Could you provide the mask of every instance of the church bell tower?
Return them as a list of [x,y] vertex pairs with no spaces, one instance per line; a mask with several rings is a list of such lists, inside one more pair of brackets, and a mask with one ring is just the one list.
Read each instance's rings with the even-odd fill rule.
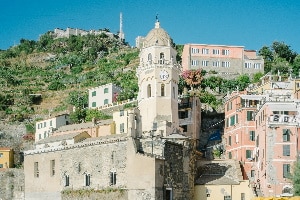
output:
[[160,27],[160,21],[157,19],[154,27],[143,40],[143,41],[140,53],[140,63],[137,72],[139,89],[138,98],[138,106],[140,111],[143,135],[149,133],[163,136],[167,136],[175,131],[179,127],[178,116],[178,91],[179,75],[181,71],[180,65],[176,64],[176,57],[177,53],[174,47],[172,40],[166,31]]

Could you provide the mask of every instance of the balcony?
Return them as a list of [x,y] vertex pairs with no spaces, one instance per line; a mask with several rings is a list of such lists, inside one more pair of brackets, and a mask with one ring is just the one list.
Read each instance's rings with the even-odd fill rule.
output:
[[288,115],[280,114],[276,114],[274,115],[270,115],[272,116],[268,117],[269,120],[268,121],[269,125],[275,124],[279,125],[281,124],[296,125],[300,122],[299,117],[298,117],[295,115]]

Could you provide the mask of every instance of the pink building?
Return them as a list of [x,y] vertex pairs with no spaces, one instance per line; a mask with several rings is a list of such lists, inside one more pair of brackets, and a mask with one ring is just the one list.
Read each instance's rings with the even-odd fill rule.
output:
[[253,88],[251,92],[235,92],[225,97],[225,124],[224,135],[226,146],[226,157],[240,162],[241,166],[255,191],[258,196],[292,196],[292,189],[293,187],[291,177],[292,171],[294,164],[297,160],[299,152],[299,146],[298,142],[300,115],[299,116],[298,84],[298,80],[290,78],[287,80],[283,80],[273,77],[269,82],[263,81]]
[[255,118],[255,123],[257,135],[255,140],[257,140],[255,158],[256,163],[252,169],[255,170],[255,177],[254,181],[257,191],[261,191],[264,196],[292,196],[292,182],[290,177],[294,163],[297,161],[297,157],[299,150],[298,140],[299,128],[299,117],[297,105],[293,100],[273,98],[269,97],[259,108]]
[[247,92],[233,92],[232,94],[225,97],[225,124],[224,135],[226,146],[226,158],[235,160],[240,162],[241,166],[244,171],[244,178],[247,179],[251,177],[251,172],[254,162],[255,142],[256,130],[254,118],[254,115],[257,109],[257,106],[260,102],[265,96],[263,95],[247,95]]
[[182,64],[183,70],[203,68],[206,71],[210,71],[216,73],[220,75],[225,74],[235,76],[242,74],[248,74],[250,75],[259,72],[264,72],[264,61],[261,56],[257,56],[256,51],[250,50],[245,50],[243,46],[212,45],[204,44],[185,44],[182,55]]

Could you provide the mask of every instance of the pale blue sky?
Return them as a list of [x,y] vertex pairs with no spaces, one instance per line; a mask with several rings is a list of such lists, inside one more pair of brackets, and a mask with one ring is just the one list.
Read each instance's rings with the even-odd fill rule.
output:
[[258,50],[265,45],[269,46],[274,41],[281,41],[291,46],[291,49],[300,53],[300,0],[294,0],[193,0],[84,0],[0,0],[0,49],[6,49],[15,44],[18,44],[21,38],[37,40],[39,35],[55,28],[65,29],[68,27],[86,29],[84,30],[108,28],[115,34],[119,29],[119,13],[123,12],[123,27],[126,41],[133,46],[135,45],[135,38],[140,35],[144,36],[154,27],[155,17],[158,14],[161,25],[170,35],[176,44],[195,43],[245,46],[245,49]]

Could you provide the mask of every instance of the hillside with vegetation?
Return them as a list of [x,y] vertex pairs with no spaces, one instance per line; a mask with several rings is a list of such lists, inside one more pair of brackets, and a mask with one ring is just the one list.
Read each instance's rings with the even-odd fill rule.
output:
[[2,88],[0,94],[0,104],[1,118],[13,121],[23,121],[27,119],[43,117],[47,115],[61,112],[69,109],[73,106],[80,107],[87,107],[87,89],[112,82],[118,85],[124,89],[122,93],[118,96],[118,100],[121,100],[136,97],[138,89],[135,69],[138,65],[138,55],[139,51],[120,41],[117,36],[112,38],[104,34],[98,35],[72,36],[68,38],[62,38],[54,39],[53,32],[48,32],[40,37],[39,41],[21,39],[20,44],[0,52],[0,84]]
[[[47,32],[40,37],[38,41],[21,39],[19,45],[0,51],[0,84],[1,88],[0,95],[0,119],[7,121],[25,121],[29,132],[34,132],[34,121],[68,111],[71,112],[72,117],[75,122],[87,121],[95,117],[104,119],[110,117],[102,113],[87,110],[88,89],[112,82],[124,89],[118,96],[118,101],[129,99],[137,97],[138,89],[136,73],[136,68],[139,63],[139,49],[130,47],[127,43],[120,40],[117,35],[111,37],[104,33],[97,35],[73,36],[66,38],[56,38],[53,32]],[[253,78],[243,74],[232,81],[201,70],[197,75],[198,80],[190,85],[185,75],[181,76],[179,87],[180,93],[184,93],[184,88],[196,90],[202,101],[214,108],[222,107],[222,102],[217,96],[221,97],[229,91],[236,90],[244,90],[249,84],[257,81],[264,74],[256,74]],[[286,77],[291,70],[294,74],[299,74],[300,62],[300,56],[283,42],[275,42],[269,47],[265,46],[259,52],[265,59],[265,72],[276,73],[279,69]],[[181,56],[183,45],[175,45],[178,52],[177,61],[181,63]],[[197,74],[197,72],[191,72],[190,76]],[[73,107],[78,108],[73,113]]]

